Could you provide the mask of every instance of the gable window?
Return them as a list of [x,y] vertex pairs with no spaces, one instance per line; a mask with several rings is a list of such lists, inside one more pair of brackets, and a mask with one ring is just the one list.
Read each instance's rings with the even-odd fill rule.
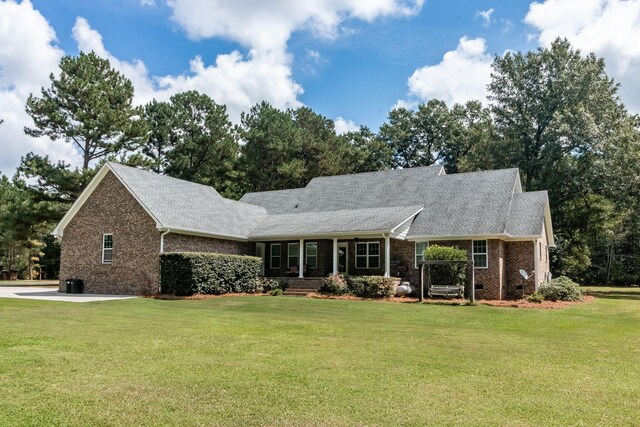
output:
[[308,269],[317,269],[317,242],[307,242],[306,245],[305,254],[306,260],[305,262]]
[[473,240],[473,259],[475,268],[481,268],[483,269],[488,268],[488,251],[487,240]]
[[270,245],[270,268],[273,269],[280,269],[281,267],[281,244],[279,243],[274,243]]
[[428,242],[424,241],[426,242],[415,242],[415,267],[418,268],[418,262],[423,261],[424,259],[424,252],[428,246]]
[[299,263],[299,244],[297,243],[289,243],[288,246],[288,265],[287,263],[288,268],[294,267],[298,267]]
[[368,269],[379,268],[380,266],[380,242],[357,242],[356,245],[356,268]]
[[103,234],[102,258],[102,264],[112,264],[113,248],[113,238],[112,234]]

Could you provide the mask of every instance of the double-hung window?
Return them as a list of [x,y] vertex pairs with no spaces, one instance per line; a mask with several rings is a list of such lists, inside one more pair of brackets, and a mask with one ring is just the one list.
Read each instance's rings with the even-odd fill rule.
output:
[[297,243],[289,243],[288,246],[288,265],[287,263],[288,268],[294,267],[298,267],[299,263],[299,244]]
[[305,262],[308,269],[317,269],[317,242],[307,242],[306,245],[305,254],[306,262]]
[[380,242],[357,242],[356,245],[356,268],[369,269],[380,268]]
[[111,264],[113,256],[113,238],[112,234],[103,234],[102,257],[102,264]]
[[428,246],[428,242],[424,241],[425,242],[415,242],[415,267],[418,268],[418,262],[423,261],[424,259],[424,252],[427,248]]
[[488,249],[487,240],[473,240],[473,259],[475,268],[488,268]]
[[281,267],[281,244],[279,243],[272,243],[270,246],[270,268],[273,269],[280,269]]

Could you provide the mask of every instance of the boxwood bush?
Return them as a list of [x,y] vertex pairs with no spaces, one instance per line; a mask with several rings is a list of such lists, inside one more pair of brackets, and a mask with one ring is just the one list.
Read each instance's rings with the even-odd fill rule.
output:
[[[433,285],[444,286],[459,286],[463,287],[465,283],[467,272],[467,264],[462,262],[456,263],[430,266],[430,277]],[[432,245],[425,249],[423,258],[426,260],[457,261],[467,261],[467,252],[464,250],[447,246]]]
[[347,286],[349,293],[359,297],[368,298],[383,298],[395,294],[397,284],[394,278],[381,276],[349,276],[347,279]]
[[262,291],[262,285],[258,278],[262,260],[257,257],[209,253],[166,253],[160,255],[161,279],[161,292],[179,295],[236,293],[245,292],[249,293]]
[[578,301],[582,300],[583,295],[578,285],[569,278],[565,276],[559,276],[546,283],[544,283],[539,287],[538,292],[545,300],[556,301]]

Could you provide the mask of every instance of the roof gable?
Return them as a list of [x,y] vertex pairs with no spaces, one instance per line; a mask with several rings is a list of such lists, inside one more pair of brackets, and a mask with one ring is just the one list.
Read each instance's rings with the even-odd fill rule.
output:
[[114,163],[106,163],[97,174],[53,231],[53,235],[62,236],[64,228],[75,215],[104,178],[108,172],[112,172],[154,220],[158,229],[232,239],[246,240],[250,230],[256,222],[266,215],[265,208],[225,199],[211,187],[190,182]]

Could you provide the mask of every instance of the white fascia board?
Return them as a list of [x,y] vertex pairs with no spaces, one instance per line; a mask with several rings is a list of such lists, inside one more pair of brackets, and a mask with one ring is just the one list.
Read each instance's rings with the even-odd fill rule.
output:
[[527,241],[543,237],[542,235],[524,236],[513,236],[503,233],[501,234],[491,234],[469,235],[432,235],[410,236],[405,240],[412,241],[421,241],[430,240],[434,241],[439,240],[477,240],[500,239],[507,241]]
[[315,239],[349,238],[374,237],[383,237],[384,234],[390,232],[390,230],[375,230],[373,231],[367,231],[363,232],[351,231],[345,232],[323,233],[298,234],[288,235],[273,235],[253,236],[249,236],[249,241],[279,241],[284,240]]
[[180,234],[220,239],[229,240],[241,241],[246,242],[249,240],[246,236],[233,235],[217,233],[211,233],[199,230],[166,227],[158,228],[159,231],[168,231],[174,234]]
[[421,207],[414,213],[390,230],[390,234],[394,234],[395,230],[396,230],[404,224],[409,221],[413,219],[417,215],[425,208],[423,207]]

